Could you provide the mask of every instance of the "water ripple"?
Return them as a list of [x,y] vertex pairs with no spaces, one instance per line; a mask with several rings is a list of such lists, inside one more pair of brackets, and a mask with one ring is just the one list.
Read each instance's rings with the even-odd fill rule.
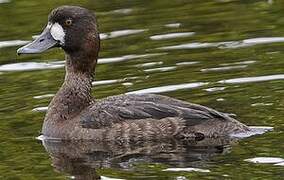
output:
[[175,64],[178,66],[185,66],[192,65],[200,63],[201,62],[195,61],[191,61],[193,62],[180,62]]
[[35,99],[42,99],[52,97],[56,94],[44,94],[46,95],[40,95],[32,97]]
[[129,14],[134,11],[132,10],[134,9],[128,8],[123,8],[125,9],[120,9],[114,10],[109,13],[113,14]]
[[284,159],[283,158],[275,157],[254,157],[256,158],[245,159],[244,161],[255,163],[260,164],[273,164],[277,165],[279,163],[284,163]]
[[0,48],[9,47],[17,46],[24,45],[28,43],[29,43],[29,41],[15,40],[12,40],[8,41],[0,41]]
[[100,176],[100,179],[103,180],[124,180],[126,179],[116,178],[112,178],[104,176]]
[[135,67],[150,67],[158,65],[162,65],[164,63],[161,61],[157,61],[159,62],[151,62],[139,64],[135,65]]
[[207,72],[218,71],[224,71],[238,69],[242,69],[247,67],[247,65],[241,65],[237,66],[227,66],[223,67],[209,68],[202,69],[199,71],[203,72]]
[[162,40],[169,39],[178,38],[191,36],[195,34],[195,32],[183,32],[179,33],[173,33],[165,34],[150,36],[150,39],[155,40]]
[[178,90],[187,89],[195,88],[206,85],[209,83],[202,82],[198,82],[196,83],[187,83],[175,85],[171,85],[156,87],[144,89],[130,92],[126,93],[127,94],[139,94],[156,93],[169,92]]
[[116,62],[120,62],[133,59],[142,58],[151,57],[163,55],[168,54],[166,53],[150,53],[148,54],[142,54],[138,55],[140,54],[127,55],[119,57],[107,58],[101,58],[98,60],[98,64],[103,64]]
[[3,3],[9,3],[11,1],[9,0],[0,0],[0,4]]
[[17,63],[1,65],[0,67],[0,71],[5,72],[23,71],[41,70],[46,69],[55,69],[59,68],[64,67],[64,64],[51,63],[47,63],[31,62],[25,62],[21,63]]
[[36,112],[47,112],[48,108],[49,107],[38,107],[36,108],[35,108],[31,111]]
[[204,89],[205,91],[210,92],[222,91],[226,89],[226,87],[214,87],[210,88]]
[[145,31],[148,29],[128,29],[124,30],[120,30],[107,33],[100,33],[100,38],[101,40],[115,38],[125,36],[127,36],[140,33]]
[[274,104],[272,103],[255,103],[250,105],[253,107],[260,106],[272,106]]
[[161,171],[166,171],[181,172],[181,171],[188,172],[194,172],[192,171],[197,172],[209,172],[211,171],[206,169],[194,168],[191,167],[187,168],[168,168]]
[[284,80],[284,74],[277,74],[279,75],[275,75],[259,76],[253,77],[237,78],[231,79],[218,81],[219,83],[234,84],[246,83],[255,82],[259,82],[275,80]]
[[179,28],[181,25],[181,23],[171,23],[163,25],[166,27],[173,28]]
[[126,83],[122,83],[122,85],[127,87],[132,86],[133,86],[133,83],[129,82],[124,82]]
[[254,45],[263,44],[275,43],[280,42],[284,42],[284,37],[259,37],[261,38],[256,38],[246,39],[240,42],[242,43],[238,46],[235,47],[244,47],[248,45],[250,46]]
[[104,85],[112,84],[124,81],[121,79],[116,79],[114,80],[104,80],[96,81],[92,82],[92,84],[93,86]]
[[[65,66],[65,61],[54,61],[49,63],[41,62],[31,62],[15,63],[0,65],[0,72],[7,72],[24,71],[41,70],[52,69],[56,69],[61,68]],[[155,56],[164,55],[168,53],[150,53],[148,54],[139,54],[127,55],[119,57],[107,58],[102,58],[98,59],[98,64],[103,64],[119,62],[135,59],[142,58],[154,57]],[[146,65],[145,63],[145,68],[147,65],[147,63]],[[160,64],[159,62],[156,64]],[[148,64],[150,66],[152,64]]]
[[250,60],[248,61],[244,61],[229,63],[225,63],[219,64],[222,66],[238,65],[247,65],[256,63],[256,61]]
[[106,85],[118,83],[124,83],[122,84],[127,86],[128,83],[128,85],[132,83],[126,81],[131,80],[136,80],[141,78],[142,77],[135,76],[133,77],[128,77],[121,79],[106,80],[102,80],[94,81],[92,83],[93,86]]
[[216,45],[212,45],[215,43],[200,43],[196,42],[198,43],[188,43],[179,45],[169,46],[161,47],[156,49],[167,50],[183,49],[193,49],[204,48],[213,47]]
[[175,66],[171,66],[167,67],[162,67],[158,68],[146,69],[142,71],[146,72],[164,72],[174,70],[178,67]]
[[178,45],[161,47],[156,49],[168,50],[181,49],[190,49],[205,48],[209,48],[216,47],[222,49],[229,48],[230,49],[236,48],[247,47],[262,44],[268,44],[273,43],[284,42],[284,37],[259,37],[261,38],[244,39],[246,40],[237,41],[217,42],[212,42],[214,43],[207,42],[201,43],[199,42],[182,44]]

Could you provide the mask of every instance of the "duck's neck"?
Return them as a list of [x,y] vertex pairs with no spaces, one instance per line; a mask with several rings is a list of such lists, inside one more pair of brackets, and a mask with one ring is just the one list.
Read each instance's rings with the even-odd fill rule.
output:
[[[95,65],[87,64],[87,60],[81,58],[83,57],[77,58],[72,58],[68,55],[66,55],[66,71],[65,80],[62,86],[53,99],[49,105],[47,115],[46,113],[45,121],[61,122],[67,120],[69,121],[73,119],[84,109],[89,106],[92,102],[91,89],[92,75],[92,71]],[[88,60],[90,62],[92,61]],[[83,62],[86,61],[86,63]]]

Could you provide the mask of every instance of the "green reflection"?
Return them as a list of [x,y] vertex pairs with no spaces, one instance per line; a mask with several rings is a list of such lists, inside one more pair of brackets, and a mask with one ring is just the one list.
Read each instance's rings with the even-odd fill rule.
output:
[[[21,40],[31,40],[31,36],[39,33],[46,24],[47,16],[51,9],[64,4],[80,5],[96,11],[101,33],[108,33],[115,31],[129,29],[145,29],[145,32],[103,40],[100,57],[109,58],[135,54],[164,53],[158,56],[142,57],[120,62],[97,65],[96,80],[128,79],[123,82],[133,83],[127,86],[121,82],[94,87],[93,93],[96,98],[104,97],[147,88],[195,82],[208,82],[208,85],[194,89],[184,89],[163,94],[212,107],[223,112],[236,113],[239,120],[249,125],[271,126],[275,127],[275,131],[264,135],[247,139],[238,144],[233,145],[231,152],[224,155],[212,157],[207,164],[210,173],[190,172],[162,172],[167,164],[141,163],[130,171],[113,168],[99,170],[99,174],[112,177],[134,179],[138,177],[148,179],[172,179],[178,176],[183,176],[193,179],[201,178],[206,179],[280,179],[283,175],[283,168],[271,165],[263,165],[251,164],[242,160],[258,156],[279,157],[284,157],[283,151],[283,135],[284,80],[236,84],[221,84],[217,81],[236,78],[283,74],[284,58],[283,42],[262,44],[239,48],[226,48],[214,47],[172,50],[162,50],[158,48],[189,43],[217,43],[263,37],[280,37],[284,35],[284,1],[234,0],[201,0],[180,1],[164,0],[149,0],[139,1],[113,0],[77,1],[73,0],[45,1],[28,0],[22,1],[10,0],[12,2],[0,4],[0,41]],[[0,122],[0,179],[66,179],[67,175],[54,171],[48,155],[40,143],[35,139],[39,134],[44,114],[32,112],[34,108],[48,105],[51,98],[35,99],[34,96],[49,94],[54,94],[62,83],[64,75],[64,68],[44,70],[0,72]],[[57,49],[41,55],[25,56],[17,57],[16,52],[17,46],[0,48],[0,65],[24,62],[56,62],[64,59],[63,51]],[[150,40],[150,36],[176,32],[196,32],[193,36],[161,40]],[[219,71],[200,71],[204,69],[231,66],[243,61],[255,61],[243,68]],[[173,70],[148,72],[143,70],[163,67],[177,67]],[[164,62],[150,67],[142,67],[136,65],[151,62]],[[213,87],[227,87],[223,90],[211,92],[204,90]],[[180,27],[172,28],[164,26],[173,23],[181,23]],[[180,62],[199,62],[195,64],[178,66]],[[130,9],[130,11],[114,11],[120,9]]]

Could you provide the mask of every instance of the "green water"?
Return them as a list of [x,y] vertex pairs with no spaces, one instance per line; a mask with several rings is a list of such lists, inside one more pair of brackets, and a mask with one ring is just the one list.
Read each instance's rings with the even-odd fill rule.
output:
[[[273,164],[256,164],[244,160],[257,157],[273,157],[284,158],[284,113],[284,109],[284,0],[137,0],[109,0],[77,1],[73,0],[43,1],[32,0],[20,1],[13,0],[4,2],[0,0],[0,167],[0,179],[65,179],[83,174],[80,179],[93,179],[99,175],[108,177],[124,179],[280,179],[284,177],[284,167]],[[99,63],[96,72],[96,84],[94,84],[93,95],[97,98],[140,90],[157,93],[212,107],[220,111],[237,114],[237,119],[249,125],[266,126],[273,126],[275,131],[245,139],[226,148],[221,152],[207,150],[185,149],[177,145],[147,144],[141,152],[143,158],[128,157],[111,159],[112,153],[99,156],[95,153],[79,152],[86,145],[70,146],[51,150],[54,154],[47,153],[41,141],[35,139],[40,133],[44,112],[37,112],[37,108],[47,106],[52,96],[43,97],[56,92],[63,81],[64,73],[63,63],[64,55],[61,50],[56,49],[40,55],[16,56],[16,50],[23,41],[31,40],[31,36],[39,34],[46,23],[47,16],[51,9],[63,4],[78,5],[94,10],[97,15],[100,31],[103,37]],[[163,170],[174,167],[185,168],[191,167],[208,170],[203,172],[172,172]],[[106,146],[115,154],[141,149],[132,146],[125,148]],[[157,36],[171,33],[186,33],[173,36]],[[64,159],[68,153],[75,158]],[[96,146],[103,149],[104,144]],[[102,80],[117,80],[106,82]],[[18,42],[13,40],[23,40]]]

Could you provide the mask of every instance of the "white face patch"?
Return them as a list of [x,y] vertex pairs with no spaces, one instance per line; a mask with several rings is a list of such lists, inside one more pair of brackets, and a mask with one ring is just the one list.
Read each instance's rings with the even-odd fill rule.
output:
[[52,36],[55,40],[59,41],[61,45],[64,44],[65,40],[65,34],[64,30],[60,24],[56,23],[53,23],[55,24],[51,25],[50,32]]

